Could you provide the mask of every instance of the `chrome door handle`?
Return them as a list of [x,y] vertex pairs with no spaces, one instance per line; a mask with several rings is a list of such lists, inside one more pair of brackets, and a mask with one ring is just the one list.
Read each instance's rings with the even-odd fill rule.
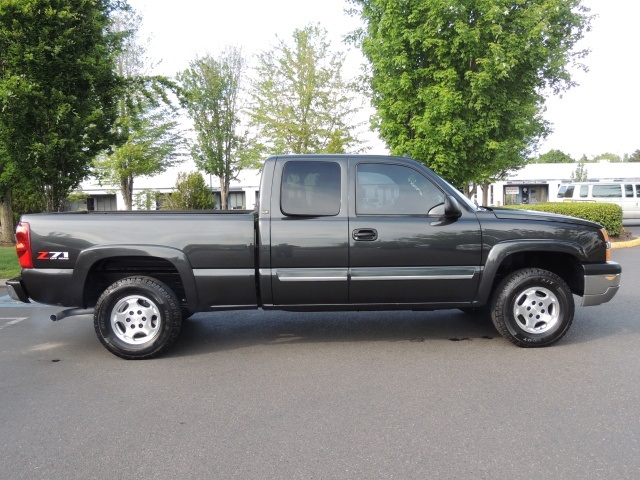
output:
[[360,229],[357,229],[352,232],[352,238],[357,241],[373,241],[377,240],[378,236],[377,230],[370,228],[364,228]]

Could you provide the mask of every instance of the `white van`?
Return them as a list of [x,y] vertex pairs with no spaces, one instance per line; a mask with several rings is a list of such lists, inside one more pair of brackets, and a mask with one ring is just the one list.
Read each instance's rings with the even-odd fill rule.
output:
[[557,201],[571,201],[575,202],[579,201],[609,203],[613,203],[622,207],[623,219],[640,219],[640,181],[625,181],[623,182],[591,182],[575,183],[564,185],[559,188],[557,196]]

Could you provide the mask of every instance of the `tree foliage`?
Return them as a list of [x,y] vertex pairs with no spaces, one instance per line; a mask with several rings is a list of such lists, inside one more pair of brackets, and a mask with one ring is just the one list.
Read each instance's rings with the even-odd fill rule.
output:
[[215,206],[215,201],[210,189],[206,184],[202,174],[198,172],[188,173],[190,174],[182,173],[178,174],[175,190],[167,196],[162,209],[179,210],[196,210],[213,209]]
[[637,149],[629,156],[628,161],[631,162],[640,162],[640,149]]
[[247,168],[253,164],[254,154],[247,132],[241,130],[241,95],[246,66],[246,61],[240,49],[230,47],[216,59],[210,55],[196,59],[190,63],[190,67],[179,75],[182,86],[182,102],[194,124],[197,138],[192,147],[192,155],[199,169],[209,174],[217,176],[220,180],[222,209],[226,209],[230,182],[242,168]]
[[575,163],[575,160],[567,154],[559,150],[555,149],[547,152],[541,155],[536,159],[535,158],[534,163]]
[[184,143],[177,130],[176,112],[171,103],[169,92],[176,89],[175,84],[165,77],[148,75],[146,71],[150,62],[146,55],[146,46],[139,40],[138,29],[142,19],[133,9],[117,13],[112,30],[123,38],[123,47],[116,60],[117,73],[124,82],[124,87],[117,99],[118,114],[113,133],[118,138],[112,152],[101,156],[95,162],[96,174],[102,181],[120,186],[126,209],[131,210],[133,205],[133,189],[135,177],[154,176],[182,161],[181,148]]
[[588,179],[588,171],[586,167],[584,162],[579,162],[575,170],[571,173],[570,180],[573,182],[586,182]]
[[456,185],[482,181],[510,168],[520,166],[537,140],[548,132],[548,126],[542,117],[545,91],[558,92],[572,85],[568,64],[586,53],[572,50],[589,24],[588,10],[576,0],[467,0],[453,2],[442,0],[350,0],[367,25],[353,35],[371,64],[370,81],[373,105],[377,108],[376,126],[394,154],[407,154],[423,162]]
[[318,26],[309,25],[302,29],[296,29],[293,34],[293,45],[279,39],[275,47],[259,54],[252,94],[251,124],[257,128],[263,149],[275,154],[344,153],[359,146],[352,117],[356,110],[354,106],[354,86],[342,77],[344,54],[331,51],[326,31]]
[[[117,0],[74,1],[70,0],[13,0],[0,3],[0,135],[0,193],[4,207],[11,209],[12,190],[18,178],[29,183],[21,185],[44,196],[47,211],[60,210],[68,193],[88,175],[90,163],[97,153],[114,143],[110,128],[116,115],[115,94],[120,86],[114,67],[114,54],[118,47],[118,38],[109,31],[110,14],[117,6]],[[3,221],[3,235],[14,227]]]
[[592,160],[592,162],[597,162],[602,160],[611,162],[616,163],[621,162],[622,159],[621,159],[619,155],[613,153],[607,152],[594,156]]

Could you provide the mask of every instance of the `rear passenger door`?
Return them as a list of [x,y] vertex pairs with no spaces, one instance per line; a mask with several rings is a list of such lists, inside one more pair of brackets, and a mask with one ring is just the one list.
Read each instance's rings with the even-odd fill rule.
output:
[[271,201],[271,279],[274,305],[289,306],[348,304],[348,255],[347,159],[334,157],[305,159],[293,157],[277,159],[274,174],[274,188]]

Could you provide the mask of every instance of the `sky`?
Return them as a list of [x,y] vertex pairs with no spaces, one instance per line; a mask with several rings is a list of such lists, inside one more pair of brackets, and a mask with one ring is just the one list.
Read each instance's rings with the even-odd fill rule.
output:
[[[143,37],[150,37],[148,52],[150,57],[159,62],[154,71],[159,74],[172,75],[186,68],[191,60],[208,53],[216,55],[228,45],[239,46],[250,61],[258,53],[273,46],[279,38],[288,40],[295,29],[317,22],[327,30],[334,50],[350,50],[345,65],[345,74],[356,77],[364,60],[358,49],[341,43],[344,36],[362,24],[360,18],[345,14],[350,5],[344,0],[207,0],[129,0],[130,5],[140,13],[143,19],[141,31]],[[591,53],[583,62],[588,66],[588,72],[574,71],[574,79],[580,84],[559,96],[547,98],[545,117],[552,125],[553,133],[539,145],[539,154],[556,148],[578,159],[584,155],[591,157],[607,152],[623,156],[640,148],[640,39],[635,30],[640,13],[640,0],[582,0],[595,16],[592,27],[578,47],[591,49]],[[364,134],[371,154],[384,154],[389,152],[373,131]],[[361,114],[363,122],[374,112],[370,107],[363,107]]]

